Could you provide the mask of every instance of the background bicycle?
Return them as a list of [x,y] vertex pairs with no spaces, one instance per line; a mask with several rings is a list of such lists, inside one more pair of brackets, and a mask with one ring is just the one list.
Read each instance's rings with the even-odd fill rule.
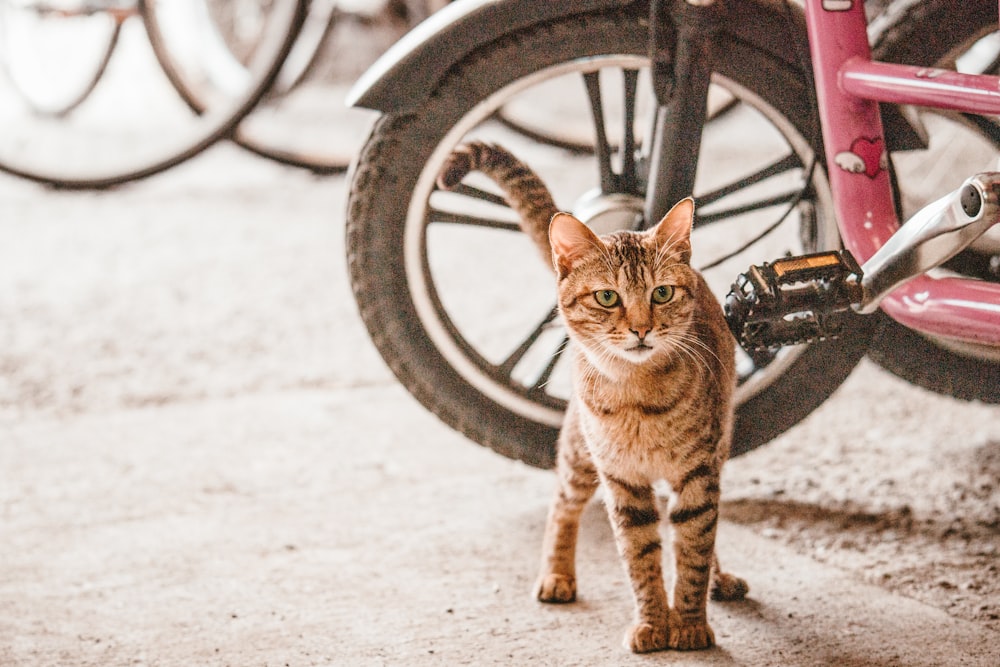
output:
[[[184,161],[222,138],[230,138],[256,154],[320,173],[344,171],[356,144],[342,126],[356,123],[342,107],[347,83],[416,20],[431,11],[425,1],[400,4],[373,2],[346,3],[322,0],[5,0],[0,5],[0,59],[5,73],[0,90],[0,118],[10,130],[0,140],[0,170],[63,187],[103,187],[147,176]],[[61,146],[58,160],[35,148],[47,143]],[[257,112],[245,123],[240,123],[253,109]]]

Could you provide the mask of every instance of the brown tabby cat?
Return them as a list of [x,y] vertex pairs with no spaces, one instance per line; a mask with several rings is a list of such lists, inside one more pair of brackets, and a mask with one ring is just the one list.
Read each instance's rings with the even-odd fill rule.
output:
[[[708,588],[716,599],[741,599],[749,589],[743,580],[719,571],[714,549],[720,491],[720,470],[728,455],[733,413],[734,345],[720,307],[701,275],[690,266],[693,201],[689,198],[678,203],[656,227],[644,232],[623,231],[600,237],[568,213],[558,213],[548,189],[530,169],[501,147],[474,142],[455,150],[439,177],[439,186],[452,189],[471,170],[480,170],[499,183],[520,218],[522,227],[551,259],[557,278],[559,308],[574,344],[574,387],[558,442],[558,487],[549,513],[536,595],[543,602],[573,602],[576,596],[575,549],[581,512],[601,483],[619,551],[632,584],[637,618],[624,639],[627,647],[636,652],[706,648],[715,642],[706,614]],[[652,484],[664,479],[673,490],[668,517],[672,527],[675,574],[671,607],[663,582],[658,507]]]

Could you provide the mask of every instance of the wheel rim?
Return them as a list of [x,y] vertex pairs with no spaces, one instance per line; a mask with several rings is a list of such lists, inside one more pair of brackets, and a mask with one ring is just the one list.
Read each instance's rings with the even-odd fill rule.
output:
[[[103,77],[87,100],[65,118],[40,118],[0,88],[0,123],[6,130],[0,138],[0,169],[19,176],[68,188],[105,188],[156,173],[186,160],[231,133],[236,124],[255,106],[270,85],[295,38],[295,28],[308,0],[273,0],[273,13],[245,78],[204,113],[195,115],[180,99],[164,77],[140,22],[125,21],[117,46]],[[59,52],[62,57],[72,58],[73,44],[68,42]],[[195,6],[202,0],[189,0],[169,3],[173,6]],[[145,12],[154,0],[140,0],[139,7]]]
[[[319,173],[337,173],[345,171],[351,156],[339,140],[340,136],[330,129],[329,116],[305,129],[301,126],[304,109],[336,107],[343,104],[342,95],[332,93],[326,85],[309,86],[307,79],[342,13],[335,0],[311,0],[297,36],[272,85],[254,111],[243,120],[231,135],[233,141],[253,153],[288,165],[307,168]],[[147,0],[151,9],[142,16],[172,85],[195,113],[201,113],[212,106],[212,101],[249,76],[248,63],[273,5],[269,0],[196,3],[186,6]],[[202,26],[203,38],[191,41],[189,33],[191,23]]]
[[[121,10],[120,17],[109,11],[94,11],[84,3],[48,7],[44,4],[28,0],[0,2],[0,63],[12,89],[34,113],[44,116],[60,116],[70,112],[85,100],[101,76],[114,49],[126,10]],[[58,51],[68,38],[74,41],[73,59],[58,58]]]
[[[482,395],[524,418],[558,428],[569,388],[565,333],[556,315],[552,276],[489,181],[471,175],[456,193],[436,191],[434,182],[443,162],[458,143],[473,138],[497,141],[525,160],[549,185],[559,206],[594,222],[600,233],[611,231],[604,223],[610,216],[619,228],[641,208],[642,154],[634,165],[614,147],[635,145],[636,127],[649,121],[642,112],[646,59],[627,55],[609,55],[560,64],[515,81],[477,104],[456,123],[427,160],[414,189],[406,219],[404,259],[410,297],[425,331],[450,366]],[[729,79],[713,75],[713,96],[736,100],[739,114],[756,116],[779,139],[764,161],[739,175],[717,171],[703,160],[695,186],[699,210],[694,241],[696,267],[709,263],[733,250],[711,239],[727,237],[738,246],[772,224],[802,190],[813,150],[787,119],[754,94]],[[808,193],[781,225],[746,252],[720,263],[705,274],[720,300],[734,276],[755,261],[839,245],[823,171],[815,169]],[[590,115],[595,151],[570,150],[521,134],[496,118],[497,111],[545,88],[555,90],[582,76],[585,116]],[[803,351],[800,347],[783,349],[762,369],[743,354],[738,360],[741,379],[736,401],[744,402],[774,382]],[[726,155],[725,132],[713,138],[713,124],[724,130],[734,105],[715,104],[719,111],[706,128],[703,154]],[[621,82],[617,107],[604,108],[615,79]],[[617,142],[593,128],[620,126]],[[582,188],[580,175],[589,171],[588,187]],[[543,98],[564,101],[563,96],[543,94]],[[557,116],[559,122],[580,121]],[[598,225],[595,210],[603,217]]]

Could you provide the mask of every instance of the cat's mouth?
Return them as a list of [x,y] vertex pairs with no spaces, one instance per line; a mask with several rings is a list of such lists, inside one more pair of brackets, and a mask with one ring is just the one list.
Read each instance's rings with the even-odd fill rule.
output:
[[644,343],[639,343],[631,347],[624,349],[624,352],[633,360],[640,360],[644,359],[654,351],[654,348]]

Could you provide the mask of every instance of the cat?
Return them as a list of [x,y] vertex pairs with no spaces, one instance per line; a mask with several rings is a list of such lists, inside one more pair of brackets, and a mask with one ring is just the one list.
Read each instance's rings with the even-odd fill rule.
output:
[[[702,649],[715,642],[706,614],[709,589],[714,599],[742,599],[749,590],[744,580],[720,571],[714,550],[720,492],[719,477],[730,448],[735,380],[734,343],[721,309],[702,276],[690,264],[694,202],[690,197],[676,204],[656,226],[644,232],[622,231],[600,237],[569,213],[559,212],[546,186],[530,168],[502,147],[473,141],[454,150],[438,176],[438,186],[451,190],[470,172],[477,169],[496,181],[519,216],[521,226],[550,261],[557,278],[558,306],[573,344],[573,388],[557,444],[557,489],[547,517],[540,574],[534,594],[542,602],[565,603],[576,600],[575,551],[581,512],[601,484],[618,549],[633,590],[637,618],[625,637],[626,648],[638,653],[667,649]],[[665,480],[672,490],[668,516],[673,536],[674,580],[671,603],[663,583],[659,509],[653,484]]]

